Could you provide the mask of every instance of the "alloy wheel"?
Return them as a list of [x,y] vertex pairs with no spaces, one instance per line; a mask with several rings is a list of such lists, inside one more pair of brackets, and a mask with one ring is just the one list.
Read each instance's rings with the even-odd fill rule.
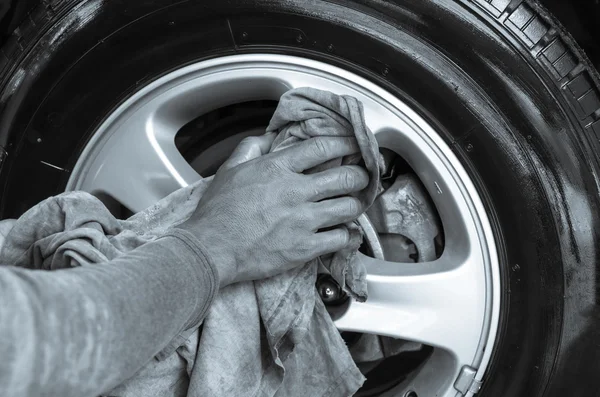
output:
[[500,310],[500,275],[495,243],[489,219],[478,193],[468,175],[450,147],[430,125],[408,105],[382,88],[352,73],[325,63],[292,56],[265,54],[227,56],[200,62],[174,71],[154,81],[126,100],[111,113],[96,131],[81,155],[68,182],[67,190],[82,190],[111,197],[133,212],[142,210],[174,191],[197,181],[202,177],[182,155],[175,144],[175,136],[182,127],[200,115],[231,104],[261,100],[276,100],[289,89],[308,86],[356,97],[363,102],[366,121],[382,148],[390,149],[404,159],[416,173],[435,205],[445,232],[445,247],[440,257],[434,261],[421,263],[396,263],[359,254],[368,271],[369,300],[364,303],[353,302],[335,317],[336,326],[342,331],[376,334],[418,342],[434,347],[432,356],[406,380],[383,395],[390,396],[442,396],[473,395],[487,368],[495,342]]

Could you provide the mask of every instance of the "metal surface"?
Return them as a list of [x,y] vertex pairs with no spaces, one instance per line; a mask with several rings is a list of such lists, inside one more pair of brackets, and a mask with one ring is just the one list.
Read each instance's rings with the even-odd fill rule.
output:
[[373,257],[379,259],[385,259],[384,253],[380,239],[377,231],[372,222],[366,214],[362,214],[357,220],[362,229],[364,235],[364,239],[367,243]]
[[339,285],[330,275],[326,274],[320,274],[317,279],[316,286],[319,295],[323,301],[327,305],[339,305],[345,302],[349,298]]
[[402,235],[409,238],[417,247],[419,262],[426,261],[433,261],[436,257],[434,240],[440,232],[435,210],[429,200],[428,195],[415,175],[411,174],[398,175],[393,185],[380,195],[367,213],[378,232],[382,233]]
[[454,387],[458,390],[464,395],[470,394],[471,395],[476,394],[480,389],[482,385],[482,382],[475,379],[476,374],[477,370],[473,368],[468,366],[464,366],[455,382]]
[[321,62],[296,57],[266,54],[224,57],[197,63],[172,72],[141,89],[117,108],[98,129],[83,152],[73,171],[67,188],[107,193],[134,211],[142,210],[176,189],[198,180],[199,176],[180,154],[174,144],[174,136],[181,127],[201,114],[229,104],[262,99],[277,99],[290,88],[308,86],[354,96],[363,102],[366,121],[381,146],[399,154],[409,163],[432,198],[446,232],[444,252],[439,259],[425,263],[400,264],[360,255],[368,271],[369,300],[364,303],[351,302],[335,324],[342,330],[380,334],[423,343],[436,347],[430,359],[409,379],[383,395],[402,396],[411,389],[421,396],[455,397],[459,392],[452,386],[464,365],[477,369],[476,380],[482,380],[495,340],[500,306],[500,287],[497,255],[491,227],[478,193],[464,169],[450,148],[432,128],[406,104],[378,86],[352,73]]
[[401,263],[412,263],[416,262],[417,256],[417,250],[415,245],[405,237],[399,234],[380,234],[379,237],[380,243],[386,260]]

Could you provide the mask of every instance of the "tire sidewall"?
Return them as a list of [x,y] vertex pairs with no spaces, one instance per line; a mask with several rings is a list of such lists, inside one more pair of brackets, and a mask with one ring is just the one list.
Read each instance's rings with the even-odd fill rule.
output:
[[[67,5],[53,16],[45,31],[3,77],[0,98],[2,109],[0,142],[10,154],[0,170],[1,216],[17,216],[38,201],[62,191],[81,150],[108,113],[140,87],[174,69],[199,60],[238,53],[271,52],[304,56],[342,66],[375,82],[407,101],[440,132],[473,178],[493,222],[502,265],[503,291],[501,327],[493,361],[482,396],[552,396],[567,390],[580,390],[580,396],[600,388],[600,380],[592,376],[580,387],[581,378],[564,362],[572,360],[574,352],[590,359],[599,356],[593,337],[599,319],[594,317],[596,283],[594,269],[599,213],[594,166],[580,137],[583,131],[569,104],[549,85],[549,75],[528,57],[501,27],[493,26],[467,2],[412,2],[402,5],[365,1],[314,2],[308,7],[299,0],[277,2],[257,0],[187,2],[179,4],[159,0],[134,3],[88,1]],[[600,369],[597,359],[586,366],[590,374]]]

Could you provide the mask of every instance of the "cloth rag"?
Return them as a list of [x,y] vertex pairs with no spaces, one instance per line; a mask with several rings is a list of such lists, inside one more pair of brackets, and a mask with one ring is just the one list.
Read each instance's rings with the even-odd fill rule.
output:
[[[107,394],[111,396],[311,396],[346,396],[354,394],[365,380],[317,293],[315,286],[319,264],[323,264],[346,291],[357,300],[365,300],[367,296],[365,268],[356,258],[358,243],[354,248],[312,261],[305,265],[269,279],[230,285],[220,291],[203,323],[181,333],[136,375]],[[125,220],[117,220],[98,199],[84,192],[68,192],[48,199],[29,210],[13,225],[0,252],[0,262],[31,268],[50,270],[81,266],[90,266],[113,259],[159,237],[167,231],[188,219],[212,179],[206,178],[194,184],[178,190],[147,209]],[[382,161],[375,138],[365,123],[362,104],[355,98],[309,88],[290,90],[282,96],[266,132],[279,133],[272,146],[272,152],[316,136],[341,136],[356,137],[361,154],[333,160],[307,172],[315,172],[342,164],[362,164],[370,175],[370,184],[356,196],[368,207],[372,204],[378,193]],[[360,226],[350,222],[347,227],[355,239],[361,240]]]

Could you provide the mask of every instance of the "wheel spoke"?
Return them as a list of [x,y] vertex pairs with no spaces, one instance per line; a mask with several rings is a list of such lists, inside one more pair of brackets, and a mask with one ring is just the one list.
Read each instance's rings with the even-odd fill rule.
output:
[[482,297],[484,285],[479,278],[484,276],[473,270],[477,267],[477,259],[471,255],[466,259],[460,259],[460,255],[446,254],[434,262],[407,264],[393,263],[360,255],[367,268],[369,299],[364,303],[352,302],[347,310],[336,322],[337,327],[341,330],[384,335],[419,342],[448,350],[462,362],[471,362],[475,353],[477,344],[472,343],[480,337],[486,302],[478,300]]
[[120,134],[116,134],[107,142],[102,156],[98,156],[89,170],[89,176],[80,189],[95,193],[100,192],[106,193],[113,197],[132,211],[137,212],[146,208],[172,192],[193,182],[200,178],[179,152],[174,143],[174,137],[177,131],[176,126],[150,115],[149,117],[137,117],[128,120],[119,128],[128,132]]

